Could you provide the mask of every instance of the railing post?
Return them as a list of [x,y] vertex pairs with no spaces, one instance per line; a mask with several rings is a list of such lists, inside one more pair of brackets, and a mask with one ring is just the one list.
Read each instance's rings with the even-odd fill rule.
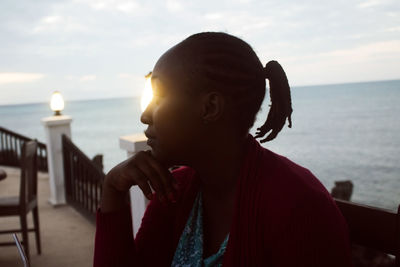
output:
[[[135,237],[141,223],[141,221],[145,211],[148,201],[144,196],[141,190],[137,186],[133,186],[130,190],[131,209],[132,219],[133,232]],[[130,157],[139,151],[151,149],[146,143],[147,139],[143,134],[134,134],[136,135],[122,136],[119,139],[120,148],[127,151],[127,156]]]
[[55,116],[47,117],[42,119],[42,123],[45,129],[47,149],[47,155],[49,176],[50,190],[50,197],[49,202],[53,205],[59,205],[66,204],[65,190],[64,177],[63,162],[62,149],[62,133],[69,137],[71,136],[70,124],[73,119],[69,116],[61,115],[59,116]]

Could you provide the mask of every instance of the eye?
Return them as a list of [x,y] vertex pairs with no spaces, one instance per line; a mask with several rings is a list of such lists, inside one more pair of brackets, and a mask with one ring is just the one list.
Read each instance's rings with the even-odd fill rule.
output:
[[153,94],[152,102],[156,104],[156,105],[160,104],[161,98],[161,97],[155,94]]
[[156,79],[152,79],[152,83],[153,97],[152,101],[156,104],[159,104],[162,99],[166,96],[166,91],[163,84],[161,83],[159,79],[155,78]]
[[153,97],[159,99],[157,98],[161,98],[165,97],[166,93],[165,95],[165,90],[162,89],[164,88],[158,87],[153,87]]
[[157,89],[153,89],[153,96],[160,97],[164,96],[163,95],[162,91]]

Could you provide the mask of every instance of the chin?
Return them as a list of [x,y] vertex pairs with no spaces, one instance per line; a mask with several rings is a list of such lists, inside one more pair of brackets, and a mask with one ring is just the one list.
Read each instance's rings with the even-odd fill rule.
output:
[[179,166],[186,165],[183,160],[179,160],[174,156],[170,153],[163,153],[159,151],[156,149],[152,148],[151,151],[151,155],[159,162],[164,166],[167,168],[170,168],[174,166]]
[[167,168],[169,168],[174,165],[173,160],[172,162],[171,158],[164,154],[160,152],[153,148],[151,150],[151,155],[160,163]]

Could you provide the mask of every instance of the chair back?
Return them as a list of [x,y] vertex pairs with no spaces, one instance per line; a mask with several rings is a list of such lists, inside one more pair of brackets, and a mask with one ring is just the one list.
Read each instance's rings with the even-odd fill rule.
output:
[[346,220],[350,231],[350,236],[352,243],[367,247],[389,254],[396,256],[396,265],[394,266],[400,267],[400,204],[396,214],[394,211],[368,206],[343,200],[335,199],[336,203]]
[[37,141],[28,141],[23,144],[21,156],[21,170],[20,193],[20,204],[23,209],[27,209],[26,208],[29,203],[37,198]]

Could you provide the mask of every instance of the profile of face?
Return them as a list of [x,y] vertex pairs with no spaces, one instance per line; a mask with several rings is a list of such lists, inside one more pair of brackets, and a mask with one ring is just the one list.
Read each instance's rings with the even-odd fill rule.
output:
[[173,47],[161,56],[154,67],[152,75],[153,99],[141,116],[141,121],[149,126],[145,132],[149,139],[148,143],[152,148],[152,154],[159,160],[167,164],[188,165],[192,162],[199,163],[198,159],[206,157],[224,142],[230,141],[228,147],[239,143],[247,136],[249,130],[253,125],[256,115],[263,101],[266,89],[266,77],[270,83],[271,109],[264,124],[259,128],[255,138],[261,138],[268,133],[268,137],[260,142],[270,141],[275,138],[284,125],[287,117],[291,128],[291,104],[290,89],[286,75],[279,63],[275,61],[271,61],[264,67],[250,45],[238,38],[225,33],[206,32],[193,35]]
[[142,114],[141,122],[148,125],[145,133],[148,138],[148,144],[152,149],[152,153],[155,158],[167,165],[180,164],[186,164],[194,154],[198,145],[196,142],[200,142],[203,131],[203,125],[201,117],[201,98],[196,94],[188,94],[190,88],[186,88],[183,81],[185,76],[185,65],[180,54],[175,52],[178,48],[174,47],[165,53],[157,62],[152,73],[152,77],[153,99]]

